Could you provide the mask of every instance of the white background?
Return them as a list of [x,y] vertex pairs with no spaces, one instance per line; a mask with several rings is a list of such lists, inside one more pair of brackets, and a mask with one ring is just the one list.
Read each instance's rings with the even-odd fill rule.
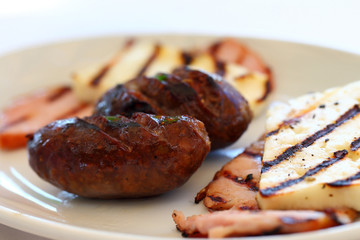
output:
[[[23,0],[0,0],[0,55],[8,54],[17,50],[46,43],[103,35],[116,35],[136,33],[177,33],[212,34],[228,36],[241,36],[285,40],[305,43],[339,49],[360,54],[360,1],[352,0],[301,0],[297,1],[283,0],[191,0],[169,1],[161,0],[136,1],[124,0],[118,1],[112,0],[90,1],[70,0]],[[0,239],[44,239],[0,225]]]

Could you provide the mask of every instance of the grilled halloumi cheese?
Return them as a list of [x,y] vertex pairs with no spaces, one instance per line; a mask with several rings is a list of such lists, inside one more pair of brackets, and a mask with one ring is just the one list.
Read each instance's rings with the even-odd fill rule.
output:
[[292,100],[287,103],[278,103],[269,108],[266,127],[267,134],[265,142],[262,171],[257,199],[262,209],[321,209],[346,207],[360,210],[360,90],[360,81],[338,88],[334,88],[321,93],[314,93]]
[[170,72],[177,67],[184,65],[189,65],[190,67],[221,75],[235,87],[247,100],[254,114],[257,115],[265,105],[272,90],[270,80],[270,75],[265,74],[258,71],[252,71],[240,64],[220,61],[213,55],[207,52],[191,54],[178,47],[160,44],[156,44],[152,42],[136,40],[133,39],[126,42],[120,51],[116,53],[114,57],[106,62],[99,63],[77,71],[73,76],[73,90],[80,100],[91,102],[95,102],[108,90],[118,84],[124,83],[129,80],[141,75],[145,75],[152,76],[159,72]]
[[171,46],[156,44],[150,42],[138,41],[131,39],[125,43],[121,50],[115,54],[112,59],[77,71],[73,76],[73,88],[80,100],[91,102],[97,101],[103,93],[118,84],[124,83],[143,74],[152,76],[159,72],[170,72],[176,67],[182,65],[185,61],[181,50]]

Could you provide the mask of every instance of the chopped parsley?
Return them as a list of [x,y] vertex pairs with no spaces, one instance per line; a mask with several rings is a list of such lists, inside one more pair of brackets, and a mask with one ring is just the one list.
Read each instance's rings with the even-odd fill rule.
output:
[[168,116],[162,121],[165,122],[167,124],[174,123],[178,121],[179,119],[179,117],[178,116],[172,117],[168,117]]
[[154,116],[158,121],[159,119],[158,123],[162,125],[175,123],[180,120],[180,117],[178,116]]
[[117,116],[104,116],[108,121],[113,122],[119,121],[121,119]]
[[162,73],[158,74],[154,77],[161,82],[166,80],[167,79],[167,75],[165,74],[160,74]]

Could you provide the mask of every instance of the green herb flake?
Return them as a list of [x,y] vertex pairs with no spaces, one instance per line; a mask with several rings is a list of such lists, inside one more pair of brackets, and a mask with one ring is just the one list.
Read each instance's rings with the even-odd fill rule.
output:
[[154,77],[161,82],[165,81],[167,79],[167,75],[165,74],[158,74]]
[[169,124],[177,122],[179,119],[179,117],[177,116],[173,117],[164,117],[166,118],[162,121],[165,122],[167,124]]
[[120,120],[120,118],[116,116],[104,116],[107,120],[112,122],[116,122]]
[[161,125],[165,125],[175,123],[179,121],[180,119],[181,121],[181,116],[166,116],[156,115],[151,117],[154,119],[156,119],[157,123]]

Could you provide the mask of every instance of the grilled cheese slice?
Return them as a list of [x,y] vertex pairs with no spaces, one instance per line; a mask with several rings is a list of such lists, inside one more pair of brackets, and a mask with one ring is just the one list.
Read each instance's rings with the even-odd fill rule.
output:
[[183,63],[182,53],[180,49],[170,46],[160,45],[142,41],[130,41],[125,43],[123,48],[117,53],[110,60],[79,70],[74,74],[72,83],[74,91],[80,100],[91,102],[95,102],[108,90],[118,84],[124,83],[138,76],[143,74],[151,76],[159,72],[170,72],[176,67],[182,65]]
[[360,82],[355,82],[340,88],[334,88],[321,93],[314,93],[292,100],[287,103],[277,103],[270,108],[267,115],[266,128],[267,133],[265,145],[259,191],[257,198],[262,209],[320,209],[346,207],[360,210],[360,105]]
[[264,107],[272,90],[270,86],[270,80],[268,75],[259,72],[251,71],[239,64],[233,63],[223,63],[219,66],[213,56],[206,52],[189,55],[181,48],[169,45],[158,44],[148,41],[132,40],[125,43],[123,48],[110,59],[104,62],[98,63],[76,71],[73,75],[72,85],[75,93],[80,100],[88,102],[95,102],[108,90],[118,84],[124,83],[141,75],[152,76],[160,72],[170,72],[174,69],[183,65],[188,65],[192,68],[206,71],[212,73],[219,73],[245,97],[256,116]]

